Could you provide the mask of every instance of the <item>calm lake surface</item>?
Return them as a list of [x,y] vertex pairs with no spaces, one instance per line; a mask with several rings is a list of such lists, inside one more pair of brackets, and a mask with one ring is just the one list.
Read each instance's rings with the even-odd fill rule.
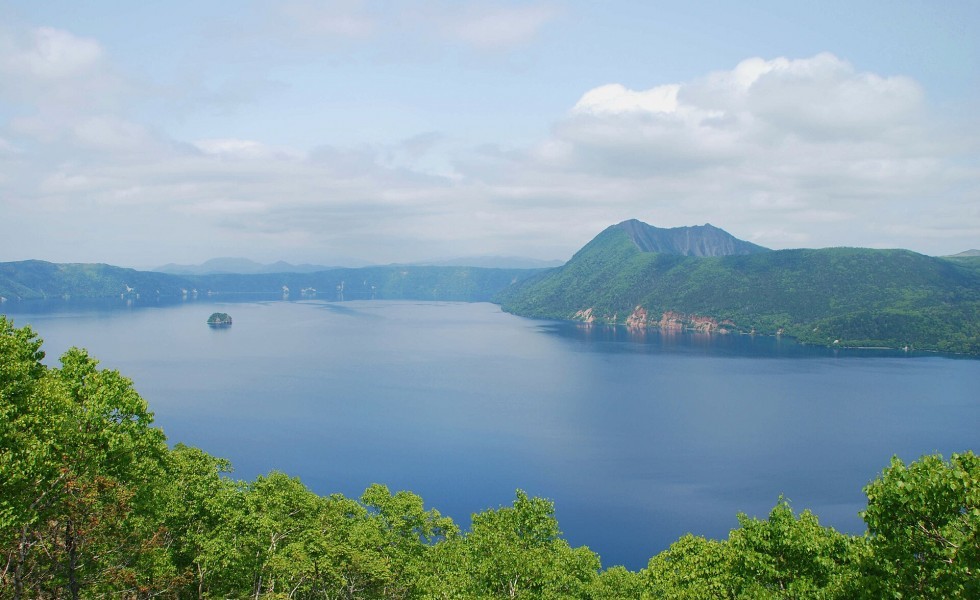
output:
[[[852,533],[862,533],[863,486],[878,475],[894,454],[910,461],[925,453],[977,450],[980,439],[980,360],[874,351],[834,351],[767,337],[647,333],[518,318],[490,304],[371,301],[340,302],[307,301],[197,302],[167,306],[127,307],[121,302],[80,307],[65,302],[31,306],[10,302],[1,307],[19,326],[30,324],[44,339],[49,365],[70,345],[85,347],[107,367],[121,370],[147,400],[171,443],[182,442],[232,460],[237,478],[248,479],[275,469],[300,477],[313,491],[358,497],[371,482],[412,491],[466,528],[471,513],[512,503],[516,489],[554,500],[560,525],[571,545],[587,545],[601,555],[604,567],[622,563],[634,570],[686,532],[724,539],[737,524],[736,512],[764,518],[782,493],[797,511],[810,508],[824,524]],[[209,329],[204,322],[213,311],[229,312],[235,320],[231,329]]]

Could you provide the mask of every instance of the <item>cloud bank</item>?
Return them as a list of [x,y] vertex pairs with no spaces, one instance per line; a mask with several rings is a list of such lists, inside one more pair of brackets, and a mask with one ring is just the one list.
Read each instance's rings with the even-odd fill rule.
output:
[[[52,27],[0,32],[0,260],[102,261],[138,266],[201,261],[214,256],[243,255],[262,261],[328,262],[343,256],[381,263],[467,255],[521,255],[543,259],[566,258],[608,224],[635,217],[662,227],[710,222],[750,241],[775,248],[842,245],[908,248],[937,255],[975,247],[980,239],[978,132],[969,122],[944,119],[930,111],[923,88],[911,78],[865,72],[829,52],[805,58],[747,58],[729,69],[637,90],[613,81],[569,98],[566,113],[555,115],[549,133],[533,142],[508,146],[464,143],[451,131],[423,131],[399,141],[337,146],[326,137],[318,147],[298,148],[232,135],[179,136],[140,116],[139,102],[153,91],[116,73],[106,49],[97,41]],[[558,13],[547,6],[469,8],[429,22],[438,34],[480,49],[511,48],[538,34]],[[282,4],[282,16],[304,24],[306,34],[351,38],[384,35],[376,12],[363,2],[350,2],[323,14],[308,2]]]
[[[977,171],[967,166],[977,147],[963,131],[950,130],[928,112],[922,87],[907,77],[886,77],[860,71],[836,56],[826,53],[803,59],[746,59],[730,70],[711,73],[691,81],[635,90],[613,83],[587,91],[531,155],[531,168],[520,169],[530,181],[548,171],[550,181],[576,180],[575,188],[594,190],[597,202],[622,203],[654,222],[676,223],[721,222],[758,242],[772,246],[829,244],[926,247],[924,240],[958,235],[964,244],[979,237],[975,194],[969,189],[977,181]],[[917,240],[901,237],[915,228]]]

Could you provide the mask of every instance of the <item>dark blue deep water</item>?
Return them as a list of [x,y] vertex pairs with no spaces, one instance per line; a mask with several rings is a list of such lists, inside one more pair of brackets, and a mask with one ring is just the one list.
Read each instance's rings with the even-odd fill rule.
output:
[[[980,360],[876,351],[828,350],[767,337],[666,334],[522,319],[489,304],[369,301],[334,303],[315,301],[198,302],[165,306],[47,304],[2,306],[18,326],[30,324],[43,336],[51,365],[69,345],[85,347],[107,367],[121,370],[149,402],[171,443],[184,442],[233,461],[236,477],[248,479],[275,469],[300,477],[313,491],[357,497],[373,481],[412,491],[466,528],[471,513],[512,503],[516,488],[554,500],[560,525],[572,545],[587,545],[601,555],[604,567],[623,563],[634,570],[686,532],[722,539],[735,525],[738,511],[764,518],[782,493],[798,511],[809,507],[826,524],[851,533],[862,533],[863,486],[877,476],[895,454],[909,461],[925,453],[976,450],[980,439]],[[231,313],[235,325],[220,331],[204,324],[214,310]]]

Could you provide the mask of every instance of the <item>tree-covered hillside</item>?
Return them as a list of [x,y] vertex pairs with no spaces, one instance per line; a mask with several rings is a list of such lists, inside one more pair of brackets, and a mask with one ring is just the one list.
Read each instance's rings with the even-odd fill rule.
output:
[[101,298],[125,295],[151,298],[156,296],[172,298],[196,291],[201,294],[266,293],[281,293],[284,287],[297,298],[304,290],[326,299],[392,299],[470,301],[488,301],[501,290],[538,271],[533,270],[466,267],[393,266],[338,269],[309,273],[180,275],[135,270],[100,264],[58,264],[41,261],[0,262],[0,295],[10,300],[66,297],[81,298]]
[[0,599],[193,598],[317,599],[496,599],[823,598],[977,598],[980,593],[980,458],[970,452],[949,457],[929,456],[908,465],[896,459],[867,489],[866,535],[854,537],[820,525],[816,516],[805,510],[798,514],[780,497],[767,520],[739,516],[739,525],[725,541],[685,535],[636,573],[621,567],[602,569],[600,558],[586,547],[572,548],[561,535],[552,502],[517,492],[513,504],[476,513],[466,531],[412,494],[372,484],[359,499],[314,494],[297,479],[277,471],[248,482],[231,479],[229,462],[180,444],[169,448],[147,405],[121,373],[103,369],[82,349],[67,350],[57,367],[46,367],[41,342],[31,330],[0,320]]
[[102,264],[89,264],[79,263],[61,264],[35,260],[0,263],[0,295],[9,299],[34,299],[63,297],[94,298],[113,297],[128,293],[130,289],[146,295],[155,294],[158,290],[162,295],[179,296],[182,289],[191,289],[196,286],[187,278],[160,273],[141,271]]
[[972,260],[934,258],[903,250],[879,250],[848,248],[782,250],[743,255],[700,257],[642,251],[624,228],[614,225],[600,234],[562,267],[544,272],[502,292],[497,298],[507,311],[526,316],[622,323],[643,327],[693,327],[711,331],[756,332],[766,334],[785,333],[806,342],[831,345],[904,347],[980,354],[980,272]]

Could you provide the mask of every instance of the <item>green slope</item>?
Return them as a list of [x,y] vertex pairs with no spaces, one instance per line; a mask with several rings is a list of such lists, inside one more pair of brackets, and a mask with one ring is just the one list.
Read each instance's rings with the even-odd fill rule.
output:
[[185,290],[211,291],[220,294],[251,293],[280,293],[285,285],[294,297],[299,297],[303,288],[316,288],[318,298],[333,300],[340,297],[339,287],[343,286],[343,298],[348,300],[369,298],[462,301],[488,301],[501,290],[537,272],[536,270],[465,267],[438,267],[396,266],[338,269],[309,273],[190,275],[182,276],[128,269],[100,264],[58,264],[41,261],[0,262],[0,295],[10,300],[54,298],[68,296],[75,298],[103,298],[137,293],[144,297],[180,297]]
[[716,330],[790,334],[805,342],[854,346],[882,346],[980,353],[980,272],[968,261],[934,258],[903,250],[878,250],[850,248],[783,250],[740,256],[692,257],[641,251],[623,228],[614,225],[600,234],[563,266],[529,279],[497,296],[505,311],[527,316],[563,319],[593,319],[604,322],[658,326],[667,312],[669,324]]
[[193,283],[186,278],[160,273],[139,271],[102,264],[59,264],[36,260],[0,263],[0,295],[10,299],[37,299],[67,296],[85,298],[111,297],[126,293],[128,287],[144,294],[155,293],[159,290],[162,295],[179,295],[182,288],[193,288]]

